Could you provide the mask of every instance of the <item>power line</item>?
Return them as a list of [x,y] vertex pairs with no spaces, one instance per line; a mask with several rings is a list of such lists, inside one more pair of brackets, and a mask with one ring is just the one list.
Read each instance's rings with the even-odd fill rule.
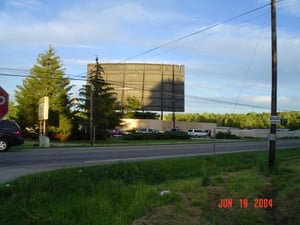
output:
[[196,99],[206,101],[217,103],[219,103],[229,105],[236,105],[246,107],[262,109],[270,109],[267,107],[260,106],[249,104],[247,104],[234,102],[223,100],[209,98],[196,96],[192,95],[184,95],[188,98]]
[[[32,75],[22,75],[14,74],[4,73],[0,73],[0,76],[16,77],[21,77],[26,78],[35,77]],[[86,79],[82,78],[67,78],[71,80],[86,81]],[[46,78],[57,79],[61,79],[61,77],[49,77],[46,76],[42,77],[39,78]]]
[[[183,36],[171,41],[164,43],[153,48],[147,50],[136,55],[130,57],[121,61],[122,62],[128,61],[139,56],[141,56],[162,48],[163,48],[172,44],[191,37],[204,32],[212,29],[223,24],[225,24],[229,22],[237,19],[242,17],[260,10],[270,5],[270,3],[268,3],[261,6],[251,10],[245,12],[227,19],[221,22],[216,23],[208,26],[202,29],[189,34]],[[19,69],[7,68],[0,67],[0,69],[12,70],[19,71],[27,72],[28,70]],[[67,75],[77,77],[78,77],[83,75],[87,73],[85,72],[75,75],[73,74],[65,74]],[[283,1],[285,0],[278,0],[278,2]]]
[[135,55],[124,60],[121,61],[123,62],[128,61],[130,60],[149,53],[159,49],[162,48],[163,48],[172,44],[191,37],[221,25],[237,19],[260,10],[270,5],[270,3],[268,3],[256,8],[240,14],[236,16],[232,17],[221,22],[216,23],[199,30],[189,34],[183,36],[176,39],[162,44],[150,49]]
[[[5,70],[3,71],[9,71],[7,72],[2,72],[2,73],[0,72],[0,77],[1,75],[4,76],[14,76],[18,77],[16,76],[23,77],[29,77],[30,75],[30,70],[28,69],[19,69],[3,67],[0,67],[0,71],[3,70],[1,71]],[[69,79],[76,80],[78,79],[75,78],[74,79],[72,78],[73,77],[77,77],[82,78],[84,78],[81,76],[87,73],[85,71],[84,73],[78,74],[77,75],[65,73],[64,75],[68,76],[72,76],[72,77]],[[18,72],[22,73],[26,72],[28,74],[26,75],[17,75],[13,73],[18,73]],[[79,78],[78,81],[79,80],[80,80]]]
[[4,67],[0,67],[0,70],[4,70],[15,71],[24,72],[28,72],[28,70],[24,69],[8,68]]
[[[202,29],[192,33],[183,36],[171,41],[165,43],[128,58],[122,61],[127,61],[132,59],[149,53],[159,49],[162,48],[191,37],[221,25],[237,19],[255,12],[260,10],[270,5],[270,3],[261,6],[243,13],[225,20],[221,22],[208,26]],[[187,95],[185,97],[200,100],[208,101],[216,103],[228,104],[229,105],[237,105],[247,107],[266,109],[268,108],[249,104],[242,104],[237,102],[233,102],[215,99],[211,99],[197,96]],[[77,77],[82,77],[80,76],[86,73],[86,72],[77,75],[67,74],[64,75],[74,76],[73,77],[69,77],[70,80],[77,81],[86,81],[86,79],[80,78],[74,78]],[[0,76],[22,77],[30,77],[30,75],[21,75],[10,73],[0,73]],[[16,72],[28,72],[28,70],[17,69],[0,67],[0,70],[8,70]],[[113,81],[112,81],[106,83],[110,83],[113,84]],[[127,85],[126,85],[126,87],[133,88]],[[280,2],[284,0],[280,0],[276,2]],[[52,77],[53,80],[56,77]],[[120,86],[122,86],[121,83]]]
[[[225,100],[209,98],[193,95],[187,95],[187,94],[183,96],[186,98],[192,99],[203,102],[203,101],[227,105],[231,105],[244,107],[260,109],[269,109],[269,107],[260,106],[251,104],[247,104],[235,102],[233,102]],[[142,90],[142,88],[131,85],[126,85],[124,86],[122,82],[112,81],[107,80],[106,83],[122,87],[127,88],[138,90]],[[6,74],[0,73],[0,76],[19,77],[29,78],[31,76],[29,75],[28,75]],[[300,109],[296,108],[292,108],[288,109],[279,109],[282,111],[297,111]],[[86,79],[81,78],[69,78],[70,80],[77,81],[86,81]],[[172,95],[174,94],[171,92],[166,92],[165,90],[164,94],[168,95]],[[173,95],[177,96],[181,97],[184,95],[176,93]],[[59,79],[61,78],[51,77],[51,79]],[[152,91],[151,90],[151,89],[144,88],[144,90]]]
[[[244,86],[245,84],[250,71],[250,69],[253,63],[254,57],[256,53],[258,46],[259,43],[261,39],[263,28],[264,30],[264,24],[261,29],[260,34],[257,41],[253,52],[250,58],[250,61],[245,74],[243,82],[238,95],[236,102],[237,103],[239,102],[241,94],[244,88]],[[236,109],[237,104],[234,108],[234,112]],[[264,22],[265,25],[266,20],[266,16]]]

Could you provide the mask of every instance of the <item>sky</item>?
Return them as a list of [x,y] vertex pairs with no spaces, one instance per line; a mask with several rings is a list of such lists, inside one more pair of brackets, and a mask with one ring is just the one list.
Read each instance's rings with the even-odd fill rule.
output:
[[[72,79],[85,79],[87,63],[94,63],[97,54],[100,63],[123,62],[159,63],[185,65],[185,113],[229,113],[270,112],[271,102],[271,17],[270,0],[210,0],[108,0],[1,0],[0,5],[0,84],[10,95],[12,100],[17,85],[20,85],[36,62],[38,55],[46,52],[50,45],[54,48],[62,63],[68,77]],[[278,62],[277,111],[300,111],[300,0],[281,0],[276,3],[277,9],[277,40]],[[74,95],[85,82],[71,79]]]

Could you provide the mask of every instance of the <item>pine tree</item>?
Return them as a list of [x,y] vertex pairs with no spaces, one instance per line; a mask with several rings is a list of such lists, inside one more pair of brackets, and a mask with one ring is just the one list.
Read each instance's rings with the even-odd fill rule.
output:
[[106,133],[107,129],[115,128],[120,122],[119,116],[116,110],[120,108],[119,104],[117,101],[116,94],[110,84],[104,81],[103,76],[104,71],[100,64],[97,63],[92,71],[89,71],[89,76],[88,84],[83,86],[79,92],[79,107],[84,115],[82,123],[86,127],[90,127],[90,102],[91,86],[93,89],[93,94],[92,98],[93,104],[93,112],[94,124],[96,132],[96,138],[104,138]]
[[38,105],[39,99],[45,96],[49,96],[49,118],[47,122],[48,128],[52,128],[52,131],[66,134],[71,131],[71,124],[70,101],[68,95],[68,93],[72,87],[69,79],[65,77],[65,71],[60,60],[60,57],[56,55],[55,49],[50,46],[48,50],[43,54],[39,54],[37,58],[37,62],[30,71],[30,75],[23,80],[22,86],[17,86],[17,90],[15,92],[15,97],[18,109],[18,122],[24,127],[32,127],[38,124]]

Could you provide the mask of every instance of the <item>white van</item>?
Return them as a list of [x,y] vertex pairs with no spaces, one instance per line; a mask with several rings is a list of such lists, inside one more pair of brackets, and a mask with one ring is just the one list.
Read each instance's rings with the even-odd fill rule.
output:
[[192,137],[209,137],[209,131],[207,130],[194,129],[190,129],[189,131],[188,129],[188,135]]
[[159,133],[159,130],[152,128],[139,128],[135,131],[138,133]]

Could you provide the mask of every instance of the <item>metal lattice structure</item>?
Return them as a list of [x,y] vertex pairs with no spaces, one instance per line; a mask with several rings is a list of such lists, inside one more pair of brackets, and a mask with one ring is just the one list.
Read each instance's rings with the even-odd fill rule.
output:
[[[160,64],[134,63],[101,63],[100,65],[104,70],[104,74],[102,74],[103,79],[112,86],[117,94],[118,99],[123,109],[128,97],[135,97],[141,104],[141,110],[151,111],[184,112],[184,82],[185,70],[184,65]],[[88,64],[88,72],[94,70],[97,64]]]

